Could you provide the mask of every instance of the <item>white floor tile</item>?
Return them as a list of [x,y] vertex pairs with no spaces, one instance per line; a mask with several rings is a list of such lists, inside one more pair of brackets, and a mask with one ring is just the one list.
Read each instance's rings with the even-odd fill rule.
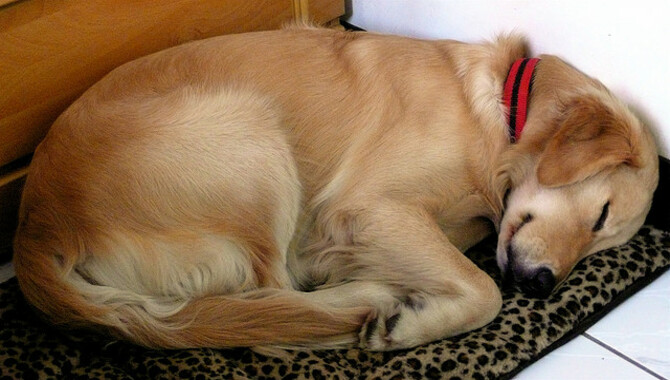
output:
[[586,332],[588,334],[632,359],[661,376],[670,379],[670,270],[613,310]]
[[10,278],[14,277],[14,269],[12,263],[10,263],[12,262],[0,265],[0,283],[2,283],[10,279]]
[[553,351],[546,356],[522,371],[513,380],[563,380],[567,379],[574,380],[598,380],[602,379],[613,380],[643,380],[656,378],[646,372],[583,336],[579,336],[566,344]]

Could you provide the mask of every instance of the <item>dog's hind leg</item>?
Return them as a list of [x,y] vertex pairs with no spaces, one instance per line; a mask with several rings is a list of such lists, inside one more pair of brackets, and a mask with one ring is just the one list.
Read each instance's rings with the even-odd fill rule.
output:
[[[276,344],[297,344],[314,347],[346,335],[353,342],[370,308],[333,309],[309,301],[293,289],[285,258],[301,207],[301,184],[279,109],[269,101],[250,92],[226,90],[213,92],[185,87],[162,96],[132,99],[72,111],[59,121],[36,154],[26,188],[20,226],[15,245],[15,261],[20,284],[28,300],[58,324],[94,325],[145,346],[162,348],[231,347]],[[94,144],[63,144],[58,138],[83,128],[81,119],[88,123]]]
[[390,297],[380,298],[374,305],[377,311],[370,315],[360,334],[361,344],[373,350],[387,350],[408,348],[480,327],[491,321],[498,313],[502,303],[500,291],[492,279],[461,253],[448,239],[431,216],[422,209],[393,202],[379,202],[357,211],[356,222],[358,228],[353,231],[353,243],[358,248],[351,258],[349,280],[356,285],[370,282],[394,289],[387,292]]

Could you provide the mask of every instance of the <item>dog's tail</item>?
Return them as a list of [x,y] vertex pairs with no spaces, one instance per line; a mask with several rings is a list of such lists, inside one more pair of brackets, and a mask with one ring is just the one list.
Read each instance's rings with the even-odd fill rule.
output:
[[[263,289],[230,296],[209,296],[187,299],[176,297],[154,297],[99,284],[76,269],[76,256],[52,251],[53,245],[40,244],[36,240],[17,235],[15,243],[14,264],[19,284],[27,300],[45,314],[53,323],[70,326],[105,329],[113,334],[147,347],[158,348],[235,347],[272,346],[283,347],[339,347],[352,344],[357,340],[357,332],[370,310],[362,307],[338,309],[312,301],[304,293],[283,289]],[[67,251],[78,252],[77,247],[73,245]]]

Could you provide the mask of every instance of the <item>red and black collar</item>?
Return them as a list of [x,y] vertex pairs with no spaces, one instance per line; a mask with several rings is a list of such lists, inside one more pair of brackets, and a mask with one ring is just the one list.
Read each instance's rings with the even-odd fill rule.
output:
[[503,100],[505,105],[509,111],[508,120],[508,125],[510,136],[512,143],[516,142],[520,137],[526,122],[527,112],[534,75],[534,70],[539,58],[526,58],[517,60],[513,63],[509,71],[504,87]]

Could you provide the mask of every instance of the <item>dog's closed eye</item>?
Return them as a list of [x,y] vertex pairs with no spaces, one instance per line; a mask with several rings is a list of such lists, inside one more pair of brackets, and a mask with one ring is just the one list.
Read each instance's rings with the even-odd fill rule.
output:
[[603,207],[602,210],[601,214],[595,225],[591,231],[596,232],[600,230],[604,227],[604,224],[607,219],[609,213],[609,209],[610,203],[608,200]]

